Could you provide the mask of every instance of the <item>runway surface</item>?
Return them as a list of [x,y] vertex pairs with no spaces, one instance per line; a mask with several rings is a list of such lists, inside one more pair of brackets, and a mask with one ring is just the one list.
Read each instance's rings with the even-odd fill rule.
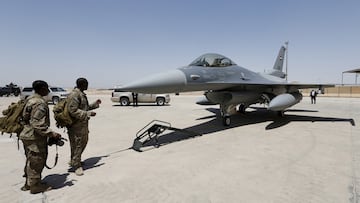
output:
[[[0,202],[184,202],[301,202],[360,202],[360,98],[332,98],[318,97],[317,104],[312,105],[309,98],[304,98],[302,102],[295,106],[285,113],[286,117],[280,118],[275,113],[267,111],[261,106],[247,109],[246,113],[232,116],[232,126],[224,127],[220,119],[218,106],[201,106],[194,104],[198,96],[190,95],[171,96],[171,103],[165,106],[145,105],[124,107],[110,102],[110,95],[88,95],[89,101],[101,98],[103,102],[95,117],[90,119],[90,132],[88,145],[83,155],[85,176],[77,176],[68,170],[68,165],[70,149],[68,143],[59,148],[59,162],[53,170],[43,169],[43,179],[55,188],[43,194],[32,195],[19,189],[26,181],[22,177],[25,159],[22,149],[18,150],[15,137],[11,138],[7,135],[0,136],[0,173],[2,181],[0,189]],[[153,119],[169,122],[174,127],[202,134],[202,136],[193,137],[181,132],[165,131],[159,138],[159,149],[148,143],[141,153],[131,149],[136,133]],[[1,97],[0,102],[0,110],[4,110],[11,101],[18,101],[16,97]],[[52,166],[55,156],[55,147],[50,147],[47,163]],[[67,137],[63,129],[56,129],[54,121],[52,117],[52,128]]]

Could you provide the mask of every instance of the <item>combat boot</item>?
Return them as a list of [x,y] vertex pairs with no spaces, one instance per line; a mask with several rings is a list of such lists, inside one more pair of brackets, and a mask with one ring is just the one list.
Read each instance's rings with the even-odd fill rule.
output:
[[30,186],[28,184],[27,178],[26,181],[23,187],[21,187],[22,192],[23,191],[27,191],[30,190]]
[[51,190],[53,188],[50,185],[42,183],[37,183],[39,184],[36,184],[32,186],[30,186],[30,192],[31,194],[35,194]]
[[68,163],[69,166],[72,167],[73,167],[74,164],[73,163],[71,159]]
[[27,191],[30,190],[30,186],[26,184],[23,185],[25,186],[21,187],[22,192],[23,191]]
[[85,173],[83,173],[83,168],[82,167],[78,167],[75,171],[75,174],[79,176],[81,176]]

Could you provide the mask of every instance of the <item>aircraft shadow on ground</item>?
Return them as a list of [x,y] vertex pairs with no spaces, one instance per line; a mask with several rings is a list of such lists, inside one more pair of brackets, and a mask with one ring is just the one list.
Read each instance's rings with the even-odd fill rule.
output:
[[[320,117],[314,116],[292,115],[286,115],[286,113],[284,117],[279,117],[276,112],[269,111],[264,108],[256,108],[256,111],[247,112],[243,114],[239,113],[231,117],[232,121],[230,126],[223,126],[222,122],[220,118],[220,113],[219,109],[213,108],[208,108],[207,111],[214,113],[214,115],[204,117],[196,120],[212,119],[212,120],[196,125],[186,128],[183,130],[191,131],[198,134],[205,135],[229,129],[243,126],[273,121],[265,127],[265,130],[269,130],[278,128],[286,125],[292,122],[347,122],[354,126],[356,125],[354,119],[348,118]],[[186,140],[190,138],[194,138],[193,136],[180,132],[170,132],[172,133],[165,134],[158,137],[158,145],[161,146],[169,144],[180,141]],[[294,109],[287,112],[316,112],[318,111],[306,110],[298,110]],[[154,142],[148,142],[143,147],[151,146],[155,144]]]

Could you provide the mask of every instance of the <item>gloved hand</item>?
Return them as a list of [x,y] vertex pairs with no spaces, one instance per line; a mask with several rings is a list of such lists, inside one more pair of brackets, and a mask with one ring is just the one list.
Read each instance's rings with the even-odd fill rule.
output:
[[96,114],[96,112],[90,112],[90,116],[95,116]]

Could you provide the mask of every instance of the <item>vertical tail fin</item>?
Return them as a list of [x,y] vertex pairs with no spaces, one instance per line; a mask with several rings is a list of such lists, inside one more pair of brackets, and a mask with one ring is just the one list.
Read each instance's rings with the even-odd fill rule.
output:
[[282,46],[279,51],[278,55],[273,68],[274,70],[281,71],[282,73],[283,67],[283,63],[284,61],[286,48],[283,46]]
[[284,78],[285,78],[286,74],[283,71],[283,66],[285,55],[286,48],[283,45],[280,49],[274,65],[273,69],[269,74],[277,77]]

